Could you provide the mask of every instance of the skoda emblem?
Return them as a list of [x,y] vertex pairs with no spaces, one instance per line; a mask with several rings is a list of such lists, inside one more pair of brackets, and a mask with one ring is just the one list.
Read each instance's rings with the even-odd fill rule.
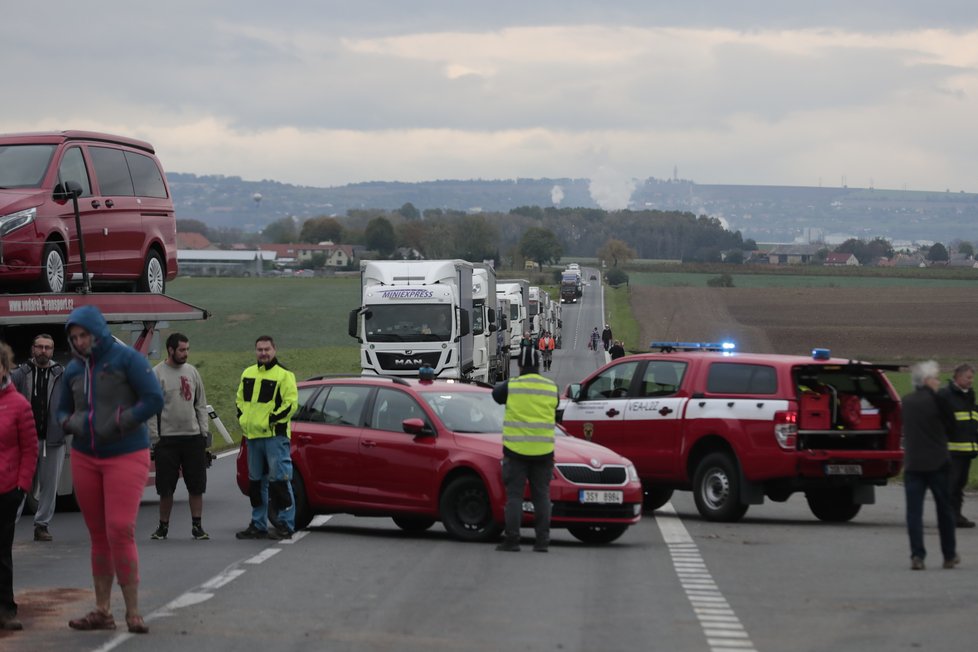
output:
[[591,458],[590,461],[591,466],[596,469],[600,468],[600,461],[594,458]]
[[583,423],[583,433],[584,437],[587,441],[591,441],[593,433],[593,424],[589,422]]

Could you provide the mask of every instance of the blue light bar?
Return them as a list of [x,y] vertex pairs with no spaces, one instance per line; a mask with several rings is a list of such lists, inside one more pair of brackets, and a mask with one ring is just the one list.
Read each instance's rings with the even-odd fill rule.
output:
[[831,356],[830,349],[824,348],[814,348],[812,351],[812,358],[816,360],[828,360]]

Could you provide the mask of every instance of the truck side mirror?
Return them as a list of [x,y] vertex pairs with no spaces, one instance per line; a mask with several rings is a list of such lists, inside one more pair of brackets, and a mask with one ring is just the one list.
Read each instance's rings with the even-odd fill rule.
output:
[[362,339],[358,335],[358,325],[360,310],[360,308],[356,308],[351,310],[348,317],[348,332],[350,336],[357,339],[358,343],[362,343]]
[[465,310],[459,310],[459,337],[469,335],[471,331],[470,324],[470,318],[469,311]]
[[490,307],[488,310],[487,320],[490,324],[495,323],[496,319],[496,311],[495,309]]
[[495,323],[490,323],[489,326],[489,332],[491,333],[495,332],[499,329],[498,328]]

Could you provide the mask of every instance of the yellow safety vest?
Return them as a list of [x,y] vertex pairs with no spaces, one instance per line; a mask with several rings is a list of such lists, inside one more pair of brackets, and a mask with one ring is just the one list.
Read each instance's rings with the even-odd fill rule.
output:
[[237,391],[236,402],[240,427],[245,438],[252,439],[266,438],[281,435],[291,438],[290,418],[297,409],[297,386],[294,374],[278,364],[276,360],[266,366],[256,364],[249,367],[243,372]]
[[553,381],[538,374],[531,373],[523,375],[509,381],[507,387],[507,396],[503,429],[503,443],[505,448],[517,454],[529,456],[540,456],[552,453],[554,449],[554,434],[555,414],[559,399],[557,386]]

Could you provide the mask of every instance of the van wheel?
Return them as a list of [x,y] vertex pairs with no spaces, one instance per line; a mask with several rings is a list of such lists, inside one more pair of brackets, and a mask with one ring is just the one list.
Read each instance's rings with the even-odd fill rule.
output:
[[160,255],[155,250],[150,250],[145,261],[143,271],[137,284],[138,291],[156,294],[163,294],[165,289],[165,269]]
[[313,517],[312,511],[310,507],[301,474],[295,469],[293,469],[292,486],[295,505],[295,524],[296,530],[304,529],[309,525]]
[[471,542],[481,542],[488,541],[498,536],[502,528],[493,519],[491,502],[488,491],[480,479],[473,476],[463,476],[452,481],[443,492],[439,503],[441,519],[446,530],[453,536],[461,540]]
[[66,268],[64,254],[59,246],[53,242],[45,243],[42,255],[42,272],[40,282],[40,291],[54,293],[64,292],[66,287]]
[[813,514],[820,520],[828,522],[847,522],[856,516],[861,509],[862,505],[853,502],[852,489],[845,487],[806,491],[806,499]]
[[651,512],[663,506],[670,500],[673,493],[673,489],[668,487],[654,486],[650,486],[644,487],[643,496],[643,507],[644,511]]
[[710,521],[727,522],[736,522],[746,513],[748,506],[740,502],[740,476],[736,461],[730,454],[722,452],[708,454],[699,464],[695,470],[693,487],[696,506],[703,518]]

